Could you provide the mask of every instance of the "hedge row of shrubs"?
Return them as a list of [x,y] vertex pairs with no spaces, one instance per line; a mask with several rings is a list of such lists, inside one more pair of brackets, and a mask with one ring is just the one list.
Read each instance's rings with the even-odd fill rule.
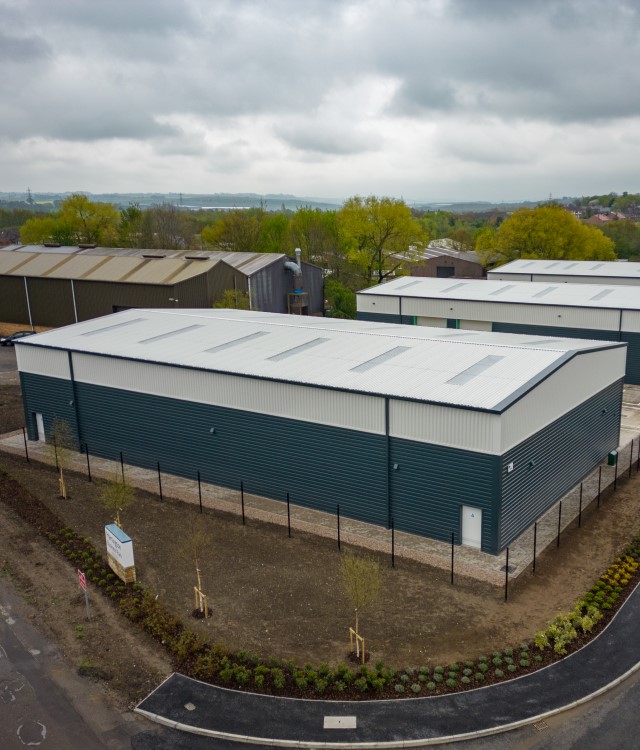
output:
[[338,697],[343,699],[401,697],[438,694],[468,689],[523,674],[567,653],[576,640],[585,637],[619,603],[621,595],[638,576],[640,556],[640,537],[636,537],[569,614],[556,616],[532,641],[463,662],[398,670],[388,668],[382,662],[357,668],[342,663],[334,668],[326,664],[297,664],[276,659],[264,660],[242,651],[230,654],[222,647],[211,644],[192,632],[181,619],[170,612],[148,591],[138,584],[125,585],[110,571],[101,555],[87,539],[66,528],[55,534],[48,534],[49,538],[74,565],[81,568],[105,595],[119,604],[121,612],[164,645],[174,657],[176,669],[201,680],[240,689],[301,697]]

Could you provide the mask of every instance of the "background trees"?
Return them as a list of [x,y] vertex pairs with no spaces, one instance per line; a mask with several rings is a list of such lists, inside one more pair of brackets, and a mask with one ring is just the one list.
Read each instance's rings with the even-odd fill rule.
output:
[[361,270],[363,284],[369,284],[374,278],[379,284],[400,269],[407,260],[411,260],[415,249],[420,247],[428,241],[426,232],[403,201],[391,198],[371,196],[364,198],[357,196],[348,199],[337,213],[338,226],[347,258]]
[[518,258],[592,260],[615,260],[614,243],[597,228],[581,223],[575,216],[559,205],[547,205],[529,209],[519,209],[501,223],[497,230],[485,229],[476,239],[476,249],[485,265],[499,265]]

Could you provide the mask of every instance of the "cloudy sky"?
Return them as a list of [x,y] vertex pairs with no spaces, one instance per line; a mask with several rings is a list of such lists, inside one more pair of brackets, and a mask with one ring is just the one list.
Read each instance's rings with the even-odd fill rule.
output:
[[390,195],[415,200],[522,200],[640,189],[640,0],[204,0],[0,0],[0,190],[123,192],[153,191],[286,193],[340,199],[353,194]]

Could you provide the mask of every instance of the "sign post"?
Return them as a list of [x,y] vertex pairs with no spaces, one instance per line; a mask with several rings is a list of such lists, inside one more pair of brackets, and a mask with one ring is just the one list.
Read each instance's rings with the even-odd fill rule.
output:
[[133,551],[133,544],[131,538],[115,524],[110,524],[105,526],[105,533],[108,561],[109,566],[120,579],[126,583],[132,583],[136,581],[136,576]]
[[77,569],[78,578],[80,585],[84,592],[85,603],[86,609],[86,617],[88,621],[90,618],[90,613],[88,597],[87,588],[86,577],[84,573],[79,569]]

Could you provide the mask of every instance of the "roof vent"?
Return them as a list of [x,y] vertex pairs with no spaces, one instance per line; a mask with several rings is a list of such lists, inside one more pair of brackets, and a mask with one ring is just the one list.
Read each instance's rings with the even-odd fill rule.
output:
[[60,243],[49,242],[45,242],[44,244],[43,242],[44,247],[51,248],[61,247]]
[[97,247],[96,243],[79,243],[78,246],[79,249],[93,249]]
[[202,261],[209,260],[211,256],[193,255],[188,255],[184,256],[186,260],[195,260]]
[[143,252],[142,257],[148,259],[159,259],[166,258],[166,254],[158,254],[144,253]]

